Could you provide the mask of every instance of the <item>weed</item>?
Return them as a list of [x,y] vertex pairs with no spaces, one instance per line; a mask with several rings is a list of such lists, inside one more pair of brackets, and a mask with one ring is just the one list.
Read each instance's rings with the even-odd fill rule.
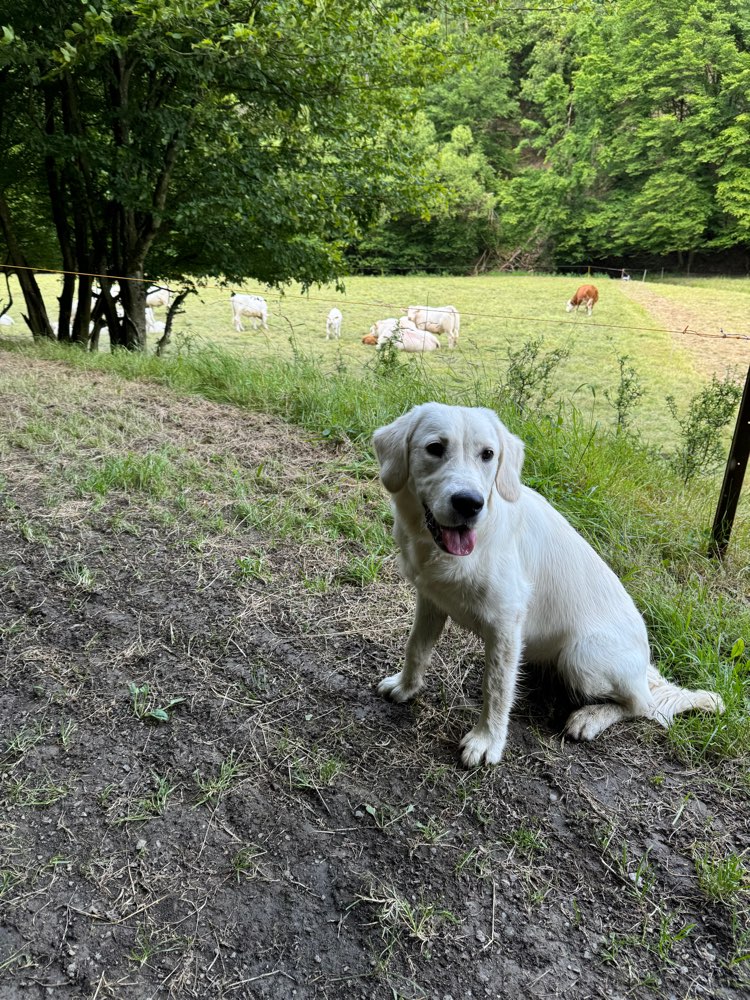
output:
[[385,557],[374,554],[369,554],[361,557],[357,556],[351,557],[345,566],[338,572],[337,577],[343,582],[353,584],[362,587],[370,585],[377,580],[384,561]]
[[196,770],[193,776],[202,794],[194,805],[198,806],[210,802],[218,803],[224,795],[243,779],[247,772],[247,766],[232,751],[227,759],[221,763],[218,774],[210,777],[205,777]]
[[15,888],[25,880],[25,873],[18,868],[9,867],[0,869],[0,899],[12,893]]
[[44,530],[40,528],[31,521],[24,518],[19,525],[20,533],[26,542],[33,543],[49,544],[50,540],[49,536]]
[[254,554],[240,557],[236,559],[237,569],[237,576],[240,581],[256,579],[267,583],[269,578],[267,561],[262,554]]
[[189,945],[189,939],[175,935],[167,929],[156,929],[144,924],[139,924],[135,933],[135,944],[128,957],[133,962],[142,967],[151,959],[156,956],[178,951],[185,951]]
[[619,373],[619,379],[616,393],[610,393],[610,389],[605,389],[604,396],[616,412],[616,425],[617,433],[623,433],[631,426],[633,409],[644,393],[642,382],[636,370],[628,362],[632,359],[627,355],[623,355],[618,358]]
[[63,570],[63,577],[76,587],[86,592],[92,592],[95,588],[95,580],[94,573],[84,564],[75,559],[68,561]]
[[700,473],[712,471],[720,464],[723,453],[722,432],[732,420],[742,395],[742,387],[731,372],[719,380],[714,373],[709,384],[705,386],[691,399],[685,417],[679,417],[675,398],[671,395],[666,398],[671,415],[678,421],[682,442],[672,457],[672,465],[685,484]]
[[151,697],[150,686],[146,683],[139,685],[129,682],[129,691],[132,699],[133,713],[140,720],[152,720],[158,722],[168,722],[175,707],[185,702],[184,696],[171,699],[164,706],[157,706]]
[[376,908],[376,923],[380,926],[382,939],[385,943],[384,957],[388,959],[403,937],[419,943],[420,951],[424,951],[427,944],[438,936],[445,925],[456,925],[460,922],[451,911],[424,900],[408,899],[388,885],[371,886],[368,894],[358,896],[355,903],[368,903]]
[[260,868],[260,864],[259,859],[267,853],[264,849],[255,844],[250,844],[242,848],[232,857],[232,868],[239,883],[243,878],[250,879],[254,878],[259,874]]
[[163,815],[167,807],[170,798],[179,786],[171,784],[168,778],[153,773],[152,778],[155,784],[155,788],[151,794],[136,801],[133,811],[124,816],[117,819],[117,825],[132,822],[142,822],[152,819],[157,816]]
[[89,493],[105,495],[114,489],[143,492],[158,497],[163,496],[168,492],[170,479],[174,478],[175,467],[166,453],[148,453],[144,455],[129,452],[124,456],[106,456],[98,466],[94,468],[78,482],[78,489],[82,494]]
[[566,347],[557,347],[543,353],[544,338],[540,337],[526,342],[516,350],[509,348],[507,352],[508,364],[504,380],[496,387],[495,394],[502,406],[511,406],[521,414],[532,407],[540,411],[550,397],[552,376],[563,362],[570,356],[570,349]]
[[434,845],[438,843],[449,835],[449,830],[434,816],[430,816],[426,823],[416,822],[415,827],[421,835],[421,839],[426,843]]
[[509,834],[506,839],[524,859],[530,859],[537,855],[545,853],[548,849],[548,845],[538,829],[520,826]]
[[[654,940],[653,948],[662,960],[669,961],[673,948],[690,934],[695,927],[696,923],[684,923],[675,930],[672,929],[675,921],[675,915],[670,913],[660,913],[658,934]],[[644,939],[647,934],[644,927]]]
[[722,857],[717,857],[708,847],[694,853],[693,859],[699,883],[703,892],[709,898],[727,904],[737,899],[740,894],[750,891],[750,871],[744,863],[742,855],[733,852]]
[[73,737],[78,729],[78,725],[72,720],[67,720],[60,723],[60,727],[59,732],[61,744],[66,751],[69,750],[72,743]]
[[45,731],[41,722],[30,725],[24,726],[13,736],[8,740],[2,760],[11,759],[17,761],[21,759],[45,738]]
[[478,847],[474,847],[465,852],[461,855],[456,863],[454,871],[458,874],[465,871],[481,879],[485,879],[491,876],[493,864],[493,859],[484,848]]
[[64,786],[58,785],[50,780],[34,783],[30,775],[25,778],[9,780],[7,788],[7,798],[10,804],[22,807],[46,807],[65,797],[68,793],[68,789]]
[[321,788],[330,786],[336,777],[346,769],[343,762],[314,747],[309,753],[296,757],[288,762],[291,786],[296,788],[309,789],[317,791]]
[[365,810],[373,819],[376,825],[379,829],[384,830],[394,824],[399,822],[414,811],[414,804],[409,804],[403,808],[391,806],[386,804],[379,808],[369,804],[365,804]]

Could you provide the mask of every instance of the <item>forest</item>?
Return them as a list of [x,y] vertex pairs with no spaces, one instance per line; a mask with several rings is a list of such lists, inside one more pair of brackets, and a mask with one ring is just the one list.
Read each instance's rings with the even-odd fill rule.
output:
[[441,81],[427,87],[412,140],[442,186],[444,199],[427,220],[414,215],[389,215],[359,246],[360,260],[385,266],[464,268],[468,265],[552,268],[580,263],[660,263],[678,271],[721,269],[747,273],[750,222],[750,9],[746,4],[708,0],[608,0],[550,8],[507,5],[495,20],[470,28],[456,47],[467,54]]

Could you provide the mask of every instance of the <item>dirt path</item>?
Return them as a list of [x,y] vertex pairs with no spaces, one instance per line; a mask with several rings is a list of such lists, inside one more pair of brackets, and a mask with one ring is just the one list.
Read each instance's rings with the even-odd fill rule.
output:
[[[693,301],[697,289],[680,290],[679,286],[654,286],[633,281],[619,283],[623,293],[647,309],[655,319],[671,332],[672,342],[690,355],[698,371],[707,376],[715,375],[722,377],[728,368],[735,368],[744,376],[750,361],[750,339],[722,338],[720,332],[723,327],[726,333],[732,333],[736,330],[747,330],[750,325],[750,317],[744,313],[720,312],[712,306],[710,289],[703,290],[704,301]],[[698,336],[696,331],[707,335]],[[690,296],[691,302],[685,301]]]
[[746,779],[731,763],[690,769],[675,759],[661,733],[646,722],[616,728],[591,746],[563,743],[558,733],[568,705],[530,693],[514,713],[506,762],[494,769],[466,773],[456,766],[456,745],[476,710],[481,664],[477,644],[450,628],[427,690],[414,708],[379,700],[372,685],[398,662],[413,605],[389,558],[372,566],[372,542],[387,516],[381,489],[355,455],[326,448],[274,418],[171,395],[164,390],[4,354],[0,356],[0,795],[0,992],[5,1000],[193,998],[518,998],[747,997],[747,908],[708,900],[696,875],[696,859],[750,847]]

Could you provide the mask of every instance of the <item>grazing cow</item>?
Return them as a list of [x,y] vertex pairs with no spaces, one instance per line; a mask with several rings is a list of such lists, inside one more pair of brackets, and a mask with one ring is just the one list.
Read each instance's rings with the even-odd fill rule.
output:
[[409,306],[407,312],[407,318],[415,324],[419,329],[426,330],[435,335],[447,334],[449,348],[455,348],[458,341],[460,329],[460,316],[456,308],[452,304],[439,307],[415,306]]
[[343,317],[341,311],[335,307],[330,310],[326,320],[326,340],[333,339],[340,339],[341,328]]
[[571,299],[566,306],[566,311],[569,312],[575,308],[576,312],[581,305],[585,305],[589,317],[592,313],[593,309],[598,300],[598,291],[596,287],[590,284],[586,284],[579,287]]
[[243,332],[241,316],[250,316],[253,329],[256,329],[259,320],[263,329],[267,331],[267,302],[262,296],[232,293],[231,300],[234,327],[237,332]]

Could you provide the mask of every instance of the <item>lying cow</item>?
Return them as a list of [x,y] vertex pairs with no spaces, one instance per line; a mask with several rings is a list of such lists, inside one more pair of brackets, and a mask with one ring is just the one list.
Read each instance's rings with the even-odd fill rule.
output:
[[598,300],[598,291],[596,287],[590,284],[586,284],[579,287],[571,299],[566,306],[566,311],[569,312],[575,308],[576,312],[581,305],[585,305],[589,317],[592,313],[593,309]]
[[414,353],[418,353],[440,349],[440,342],[437,337],[427,331],[418,329],[407,317],[403,317],[396,321],[395,325],[384,328],[378,337],[377,346],[382,347],[385,342],[391,340],[396,349]]
[[368,337],[375,337],[375,343],[380,343],[380,337],[392,333],[398,329],[399,321],[397,318],[388,318],[374,322],[370,327]]
[[416,325],[419,329],[428,331],[433,334],[439,335],[443,333],[447,334],[449,348],[455,348],[458,341],[460,329],[460,316],[456,308],[450,304],[442,307],[409,306],[407,312],[407,318]]

